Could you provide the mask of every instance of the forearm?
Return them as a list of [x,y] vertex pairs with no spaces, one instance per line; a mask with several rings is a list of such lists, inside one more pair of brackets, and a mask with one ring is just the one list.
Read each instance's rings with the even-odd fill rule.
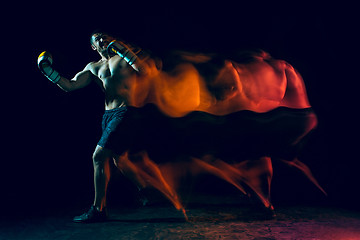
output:
[[78,87],[76,87],[75,81],[72,81],[64,77],[60,77],[60,80],[56,83],[58,87],[62,89],[63,91],[68,92],[78,89]]
[[60,75],[59,79],[55,84],[64,91],[67,92],[73,91],[84,87],[88,85],[91,81],[91,75],[90,71],[85,71],[79,73],[72,79],[71,80],[67,78]]
[[84,70],[76,74],[74,78],[70,80],[64,77],[59,73],[52,67],[52,59],[51,54],[47,53],[48,52],[44,52],[39,55],[38,62],[38,64],[39,68],[44,75],[53,83],[58,85],[61,89],[67,92],[82,88],[88,85],[91,81],[93,77],[93,75],[89,69],[88,68],[89,64],[86,66]]
[[139,48],[135,48],[131,47],[120,41],[113,40],[109,45],[108,48],[108,52],[117,54],[118,55],[126,61],[134,70],[140,74],[146,74],[147,70],[147,68],[145,62],[149,57],[149,55],[141,49]]

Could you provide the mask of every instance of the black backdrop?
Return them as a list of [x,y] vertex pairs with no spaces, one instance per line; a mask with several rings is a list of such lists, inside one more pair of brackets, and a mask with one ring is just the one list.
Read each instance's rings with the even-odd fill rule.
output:
[[[357,94],[358,80],[357,69],[359,44],[356,38],[357,21],[353,6],[331,3],[306,4],[300,1],[285,4],[235,2],[189,2],[183,1],[162,3],[142,2],[130,2],[66,3],[26,3],[20,8],[11,4],[3,9],[2,19],[1,44],[5,65],[3,65],[1,102],[3,143],[1,149],[1,201],[6,209],[56,208],[78,203],[85,205],[92,201],[92,167],[91,156],[100,135],[100,125],[103,108],[103,95],[95,85],[70,93],[63,92],[41,75],[36,64],[38,54],[45,49],[53,54],[55,67],[65,76],[71,77],[89,62],[99,58],[91,49],[89,43],[89,35],[96,28],[108,29],[119,34],[124,39],[149,49],[160,55],[170,49],[183,49],[229,53],[250,48],[261,48],[269,52],[273,57],[286,60],[296,68],[303,76],[311,103],[319,118],[319,126],[309,142],[302,160],[308,164],[330,196],[323,201],[356,208],[359,201],[357,194],[359,161],[358,152]],[[275,171],[274,198],[293,200],[300,198],[310,201],[322,197],[305,179],[287,172]],[[118,190],[123,195],[130,187],[116,186]]]

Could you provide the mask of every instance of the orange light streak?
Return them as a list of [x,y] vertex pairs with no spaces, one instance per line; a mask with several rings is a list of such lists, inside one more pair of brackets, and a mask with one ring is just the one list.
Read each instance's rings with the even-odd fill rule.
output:
[[[147,74],[139,75],[134,74],[127,84],[126,91],[122,93],[128,101],[129,106],[140,108],[150,103],[156,105],[159,110],[169,117],[178,118],[195,111],[205,112],[213,115],[222,116],[246,110],[257,113],[265,113],[280,107],[292,109],[307,109],[311,107],[308,99],[304,82],[300,74],[288,63],[282,60],[273,59],[270,55],[264,52],[249,53],[246,61],[240,63],[230,60],[224,60],[222,65],[213,63],[211,55],[182,53],[182,61],[170,70],[165,72],[157,68],[155,63],[151,59],[147,59]],[[134,160],[126,151],[119,159],[118,167],[125,172],[131,172],[131,178],[139,182],[142,187],[150,186],[156,188],[174,205],[177,210],[181,210],[187,220],[185,208],[177,191],[180,177],[189,173],[194,175],[201,172],[212,174],[226,181],[243,193],[249,195],[253,193],[257,196],[266,208],[273,210],[270,198],[270,190],[273,173],[272,162],[272,156],[263,156],[231,163],[210,155],[199,157],[187,156],[192,160],[185,162],[173,162],[170,158],[167,163],[159,164],[150,159],[146,151],[141,151]],[[306,135],[317,126],[316,114],[307,114],[300,124],[285,123],[291,129],[287,140],[291,146],[297,145],[302,139]],[[282,160],[289,166],[295,167],[301,171],[325,194],[326,193],[313,176],[310,169],[296,158],[292,161]],[[203,74],[199,69],[199,63],[211,68],[213,74]],[[282,127],[281,123],[276,122],[276,127]],[[238,149],[241,153],[241,145]]]

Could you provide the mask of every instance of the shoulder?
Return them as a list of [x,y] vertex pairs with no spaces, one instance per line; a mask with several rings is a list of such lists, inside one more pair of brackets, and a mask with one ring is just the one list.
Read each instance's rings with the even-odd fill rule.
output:
[[97,76],[98,74],[99,69],[100,69],[103,64],[104,63],[100,60],[96,62],[91,62],[86,65],[83,71],[84,72],[88,72],[93,74],[91,75]]
[[97,67],[95,66],[97,66],[99,62],[91,62],[89,63],[85,66],[84,71],[90,70],[89,71],[95,70],[93,69]]

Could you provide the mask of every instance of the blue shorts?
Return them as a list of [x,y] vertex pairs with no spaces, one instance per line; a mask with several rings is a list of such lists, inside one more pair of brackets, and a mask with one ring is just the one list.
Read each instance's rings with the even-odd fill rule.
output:
[[118,125],[122,120],[127,110],[127,106],[122,106],[124,107],[120,107],[113,109],[109,110],[105,110],[105,112],[102,119],[102,135],[97,145],[98,145],[104,148],[106,144],[108,141],[109,135],[115,130]]

